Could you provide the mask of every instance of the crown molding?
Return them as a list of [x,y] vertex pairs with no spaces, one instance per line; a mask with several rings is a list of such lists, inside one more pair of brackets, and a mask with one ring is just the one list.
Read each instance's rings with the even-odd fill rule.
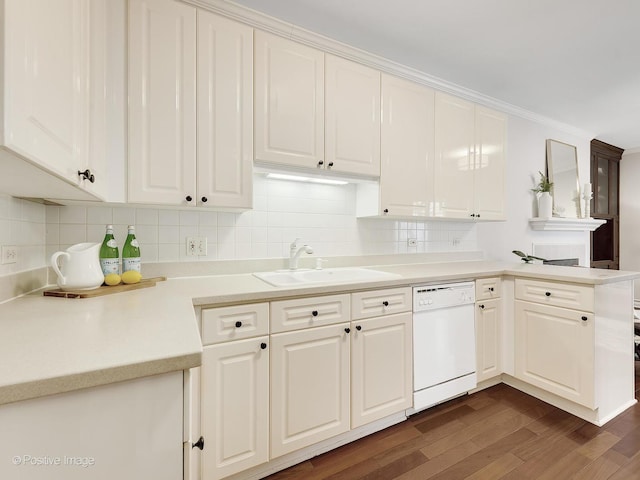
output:
[[580,137],[594,138],[596,134],[550,118],[453,83],[391,60],[345,44],[330,38],[304,29],[292,24],[226,0],[179,0],[184,3],[190,4],[253,27],[341,57],[376,69],[465,99],[500,111]]

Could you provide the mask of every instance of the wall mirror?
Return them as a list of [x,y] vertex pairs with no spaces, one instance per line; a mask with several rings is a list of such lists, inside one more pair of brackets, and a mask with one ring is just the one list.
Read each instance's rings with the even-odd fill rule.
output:
[[577,150],[575,146],[554,140],[546,139],[546,157],[549,180],[553,183],[552,191],[553,203],[553,215],[558,217],[581,218],[579,179],[577,157]]

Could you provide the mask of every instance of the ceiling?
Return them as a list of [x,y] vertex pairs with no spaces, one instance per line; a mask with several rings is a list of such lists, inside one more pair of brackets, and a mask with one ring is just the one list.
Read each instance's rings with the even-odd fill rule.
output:
[[640,38],[638,34],[640,15],[640,0],[294,0],[234,0],[233,2],[411,67],[446,81],[583,130],[593,137],[624,149],[640,147]]

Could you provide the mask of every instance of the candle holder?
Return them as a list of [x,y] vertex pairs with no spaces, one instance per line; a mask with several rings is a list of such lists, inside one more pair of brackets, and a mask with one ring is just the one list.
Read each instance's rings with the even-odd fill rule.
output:
[[585,192],[581,195],[584,200],[584,213],[583,218],[590,218],[590,202],[593,197],[593,196],[592,192]]

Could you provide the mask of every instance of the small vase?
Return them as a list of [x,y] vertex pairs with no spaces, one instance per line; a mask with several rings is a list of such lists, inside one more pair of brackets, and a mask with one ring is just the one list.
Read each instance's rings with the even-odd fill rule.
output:
[[549,192],[541,192],[538,197],[538,218],[548,219],[552,217],[552,198]]

